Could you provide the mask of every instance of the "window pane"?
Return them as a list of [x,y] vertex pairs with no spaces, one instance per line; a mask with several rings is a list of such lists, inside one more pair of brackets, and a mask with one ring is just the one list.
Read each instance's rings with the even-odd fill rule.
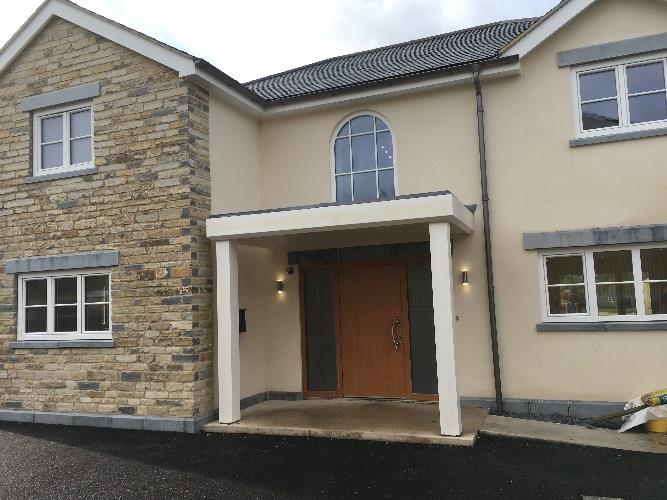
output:
[[350,172],[350,138],[344,138],[342,139],[337,139],[335,142],[334,152],[335,158],[335,173],[345,173]]
[[41,119],[41,143],[45,143],[59,141],[63,141],[63,116],[61,115]]
[[550,314],[583,314],[587,313],[585,288],[582,284],[577,286],[565,286],[551,287],[548,289],[549,299],[549,310]]
[[85,303],[105,302],[109,302],[109,277],[105,275],[101,275],[99,276],[89,276],[85,277]]
[[347,203],[352,201],[351,186],[351,175],[345,175],[341,176],[336,176],[336,200],[341,203]]
[[599,316],[620,315],[633,315],[637,313],[636,306],[635,292],[633,283],[627,283],[624,284],[596,285],[597,295],[598,312]]
[[350,123],[351,125],[351,130],[352,134],[356,134],[370,132],[374,132],[374,120],[372,116],[366,116],[362,116],[352,119]]
[[350,125],[348,121],[340,130],[337,136],[338,137],[346,136],[350,134]]
[[85,305],[85,331],[109,331],[109,308],[108,304],[97,304],[95,305]]
[[90,137],[89,138],[77,139],[71,141],[70,160],[72,165],[89,162],[92,160],[92,141]]
[[375,172],[368,173],[356,174],[354,176],[354,201],[365,201],[375,199],[377,199],[377,195],[376,176]]
[[583,257],[579,255],[573,256],[556,256],[546,258],[547,276],[547,281],[549,285],[561,284],[584,283]]
[[68,277],[66,278],[58,278],[54,280],[55,284],[55,304],[77,304],[77,278],[73,277]]
[[91,110],[85,110],[70,114],[70,137],[74,138],[86,136],[91,136]]
[[370,134],[354,137],[352,137],[352,167],[354,171],[369,170],[376,168],[375,155],[375,147],[374,134]]
[[644,285],[645,309],[647,315],[663,314],[667,314],[667,282],[662,282],[652,283],[646,282]]
[[582,121],[584,130],[589,130],[615,126],[619,125],[618,107],[616,99],[613,100],[582,104]]
[[57,167],[61,167],[63,164],[63,143],[53,143],[55,144],[43,145],[41,151],[42,156],[41,161],[41,168],[45,169]]
[[629,98],[630,114],[630,122],[634,124],[667,119],[667,96],[665,92],[635,96]]
[[646,92],[665,89],[665,80],[663,62],[652,63],[632,66],[626,68],[628,90],[630,94]]
[[384,170],[378,172],[379,180],[379,196],[382,198],[393,197],[395,196],[394,175],[394,169]]
[[55,332],[77,332],[77,306],[55,306]]
[[654,249],[644,249],[640,250],[642,273],[642,280],[667,280],[667,248],[656,248]]
[[605,282],[613,282],[634,281],[632,262],[632,254],[630,250],[624,250],[622,251],[594,252],[593,257],[594,257],[595,279],[596,283]]
[[39,333],[46,332],[47,326],[47,307],[38,307],[34,308],[25,308],[25,333]]
[[384,121],[378,118],[375,119],[376,126],[376,130],[379,131],[384,130],[388,130],[388,126],[387,125]]
[[377,146],[378,164],[378,168],[389,168],[394,166],[393,159],[393,144],[392,137],[390,132],[382,132],[377,134]]
[[608,98],[617,96],[615,70],[606,70],[600,72],[583,74],[579,76],[580,92],[581,101],[585,101]]
[[47,279],[39,279],[37,280],[25,281],[26,298],[25,296],[25,304],[29,306],[38,305],[47,305]]

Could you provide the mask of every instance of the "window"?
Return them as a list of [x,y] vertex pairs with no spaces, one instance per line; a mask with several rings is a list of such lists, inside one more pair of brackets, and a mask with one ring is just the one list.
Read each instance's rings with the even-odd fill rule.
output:
[[29,274],[19,276],[19,315],[18,340],[74,340],[111,339],[111,316],[110,273],[104,269],[99,271],[82,273],[76,271],[55,273]]
[[644,60],[634,58],[625,60],[620,63],[610,66],[587,69],[575,73],[577,104],[577,136],[582,137],[596,136],[634,130],[643,130],[667,127],[667,57]]
[[88,106],[78,106],[80,107],[59,108],[34,114],[33,125],[33,145],[34,176],[84,169],[93,167],[93,129],[92,108]]
[[647,314],[654,315],[667,315],[667,248],[659,248],[657,249],[646,249],[640,251],[642,275],[642,283],[644,295],[644,306]]
[[353,118],[345,123],[339,130],[333,145],[334,179],[335,199],[339,202],[366,201],[383,198],[390,198],[395,196],[395,173],[394,150],[392,134],[385,121],[379,117],[370,115],[362,115]]
[[634,247],[589,250],[573,253],[544,254],[542,258],[544,309],[545,321],[646,321],[667,319],[667,247],[638,246]]

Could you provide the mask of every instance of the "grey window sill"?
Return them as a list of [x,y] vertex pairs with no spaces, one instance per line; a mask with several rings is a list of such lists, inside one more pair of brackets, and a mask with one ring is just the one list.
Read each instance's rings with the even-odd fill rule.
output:
[[25,179],[25,183],[29,184],[34,183],[52,180],[62,179],[87,175],[97,173],[97,167],[92,167],[83,169],[66,172],[55,173],[29,177]]
[[601,136],[576,139],[570,140],[570,147],[577,147],[598,144],[631,140],[645,138],[662,136],[667,135],[667,127],[657,129],[637,131],[625,132]]
[[20,341],[10,342],[10,349],[48,349],[71,348],[114,348],[114,340],[92,340],[68,341],[47,340],[43,341]]
[[536,327],[538,332],[565,332],[588,331],[654,331],[667,330],[667,321],[654,321],[650,322],[581,322],[559,323],[555,322],[539,323]]

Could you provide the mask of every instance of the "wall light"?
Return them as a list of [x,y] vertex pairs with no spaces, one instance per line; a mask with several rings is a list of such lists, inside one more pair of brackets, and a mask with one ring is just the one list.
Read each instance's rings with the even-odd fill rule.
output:
[[284,282],[281,280],[276,280],[276,289],[277,293],[281,294],[284,293]]
[[461,272],[461,280],[463,285],[465,286],[469,285],[469,280],[468,271],[466,270]]

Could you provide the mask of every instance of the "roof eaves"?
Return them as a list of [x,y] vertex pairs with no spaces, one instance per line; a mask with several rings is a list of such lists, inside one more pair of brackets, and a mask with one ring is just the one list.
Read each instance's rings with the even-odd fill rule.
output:
[[393,77],[380,79],[331,88],[319,91],[307,92],[279,98],[265,100],[266,106],[272,108],[310,100],[329,98],[360,91],[385,88],[400,84],[415,82],[432,78],[460,73],[471,72],[476,65],[486,68],[513,64],[518,61],[518,57],[514,56],[508,57],[497,57],[482,59],[452,66],[448,66],[405,74]]
[[267,100],[221,70],[206,60],[199,58],[194,59],[195,67],[206,73],[231,88],[245,98],[258,105],[263,106],[267,104]]
[[293,68],[273,74],[268,75],[249,81],[242,83],[247,86],[278,77],[335,61],[347,58],[360,56],[393,48],[411,45],[446,36],[451,36],[467,32],[506,24],[533,21],[541,19],[540,17],[530,17],[526,18],[520,18],[494,22],[462,29],[450,32],[433,35],[421,38],[397,43],[357,52],[350,53],[336,56]]

